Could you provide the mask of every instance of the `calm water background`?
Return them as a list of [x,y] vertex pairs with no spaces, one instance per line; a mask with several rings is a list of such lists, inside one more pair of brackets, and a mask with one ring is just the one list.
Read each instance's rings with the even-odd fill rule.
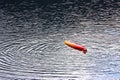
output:
[[[58,80],[116,80],[120,79],[120,7],[120,2],[111,0],[99,0],[87,2],[87,1],[70,0],[65,1],[65,0],[61,1],[53,0],[52,1],[48,0],[34,1],[35,0],[15,1],[16,0],[11,1],[7,0],[7,1],[2,0],[0,3],[0,80]],[[64,40],[69,40],[86,46],[88,50],[87,54],[83,54],[82,52],[72,49],[63,44]]]

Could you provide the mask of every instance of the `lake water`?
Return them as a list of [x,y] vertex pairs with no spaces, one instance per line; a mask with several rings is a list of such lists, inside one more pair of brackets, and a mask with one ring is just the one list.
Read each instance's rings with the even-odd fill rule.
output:
[[[0,7],[0,80],[119,80],[120,78],[120,13],[119,2],[112,2],[110,3],[106,1],[107,4],[103,5],[99,3],[97,6],[97,1],[81,3],[78,1],[63,1],[54,2],[47,0],[48,2],[43,1],[43,4],[39,2],[35,2],[34,0],[28,1],[8,2],[1,1],[0,4],[2,4]],[[64,44],[64,40],[69,40],[76,43],[84,45],[89,51],[85,54],[79,51],[73,49],[65,45]]]

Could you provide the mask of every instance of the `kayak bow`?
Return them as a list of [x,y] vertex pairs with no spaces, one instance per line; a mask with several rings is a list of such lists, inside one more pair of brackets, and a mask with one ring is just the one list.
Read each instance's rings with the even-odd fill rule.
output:
[[87,50],[84,46],[76,44],[77,43],[73,43],[69,41],[65,40],[64,43],[65,44],[70,47],[83,52],[85,55],[87,51]]

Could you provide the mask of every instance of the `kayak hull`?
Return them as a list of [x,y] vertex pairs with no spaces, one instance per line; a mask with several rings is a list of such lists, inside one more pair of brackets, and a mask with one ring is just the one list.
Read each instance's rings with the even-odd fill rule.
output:
[[65,44],[70,47],[83,52],[85,55],[87,51],[87,50],[84,46],[74,43],[73,43],[69,41],[65,40],[64,43]]

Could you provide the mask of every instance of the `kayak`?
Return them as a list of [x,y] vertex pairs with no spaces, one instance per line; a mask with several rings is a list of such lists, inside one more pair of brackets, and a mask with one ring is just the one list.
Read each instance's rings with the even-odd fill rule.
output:
[[65,44],[70,47],[83,52],[85,55],[87,51],[87,49],[83,46],[78,44],[65,40],[64,43]]

